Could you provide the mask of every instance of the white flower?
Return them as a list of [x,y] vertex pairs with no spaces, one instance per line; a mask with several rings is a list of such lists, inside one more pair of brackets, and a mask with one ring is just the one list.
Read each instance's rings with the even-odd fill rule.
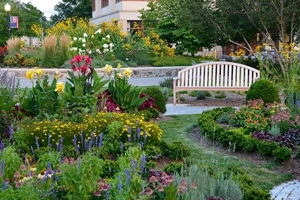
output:
[[108,47],[108,45],[107,44],[103,44],[103,48],[107,49]]
[[95,34],[99,33],[100,34],[101,33],[101,29],[98,29],[95,33]]
[[105,37],[108,39],[111,37],[108,35]]
[[84,39],[82,39],[82,42],[85,43],[87,41]]
[[91,38],[94,38],[94,35],[92,35]]
[[267,46],[269,45],[265,46],[265,50],[268,51],[270,51],[272,49],[271,46]]
[[87,33],[84,33],[83,36],[86,37],[88,36]]
[[300,49],[298,46],[295,46],[294,49],[295,51],[299,51]]
[[90,50],[87,52],[90,54],[92,54],[92,51]]
[[102,38],[102,40],[105,40],[107,38]]
[[100,51],[97,47],[96,52],[100,52]]
[[115,45],[112,43],[110,43],[109,46],[112,47]]
[[87,45],[83,44],[81,45],[84,47]]
[[103,52],[109,52],[109,49],[104,49]]
[[73,37],[73,40],[76,41],[77,41],[77,37]]
[[78,40],[83,40],[83,38],[79,38]]

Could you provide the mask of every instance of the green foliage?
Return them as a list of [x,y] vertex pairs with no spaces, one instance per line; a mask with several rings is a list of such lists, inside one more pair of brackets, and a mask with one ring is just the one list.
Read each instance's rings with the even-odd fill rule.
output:
[[151,107],[149,108],[145,109],[147,110],[140,110],[138,113],[138,115],[144,116],[143,117],[145,121],[150,121],[148,120],[154,119],[158,117],[159,117],[159,111],[157,109]]
[[121,107],[121,109],[127,112],[132,112],[138,110],[143,102],[146,101],[147,97],[144,97],[140,98],[140,96],[142,88],[139,88],[136,86],[133,88],[131,84],[129,84],[127,78],[125,77],[118,77],[119,72],[114,74],[114,79],[109,82],[108,86],[108,90],[114,101],[117,104]]
[[258,153],[261,155],[269,156],[273,155],[273,151],[277,149],[279,146],[276,142],[260,141],[257,143]]
[[19,170],[20,167],[22,163],[22,159],[19,156],[16,150],[13,146],[9,146],[5,148],[4,149],[4,150],[0,152],[0,159],[3,164],[4,162],[4,171],[2,175],[3,180],[4,179],[13,177],[14,173]]
[[58,151],[48,150],[50,151],[43,153],[45,154],[40,155],[38,161],[36,165],[37,169],[39,172],[44,169],[48,169],[47,168],[49,162],[51,166],[51,169],[56,169],[60,161],[61,157],[60,153]]
[[161,82],[159,82],[159,86],[161,87],[165,87],[173,89],[173,78],[165,78],[165,80]]
[[162,92],[159,88],[152,86],[154,87],[148,87],[143,90],[142,93],[149,95],[150,97],[154,99],[154,102],[157,107],[159,112],[164,113],[166,112],[166,99]]
[[262,99],[265,104],[270,103],[278,102],[280,101],[279,97],[278,90],[273,83],[268,80],[262,79],[260,79],[252,84],[249,90],[246,95],[246,102],[248,102],[250,100]]
[[175,181],[175,185],[180,187],[186,184],[188,186],[185,191],[182,195],[183,199],[199,200],[199,199],[203,200],[210,196],[216,196],[221,197],[225,199],[229,199],[242,200],[243,198],[243,192],[240,186],[241,185],[232,178],[235,178],[231,175],[226,176],[222,175],[215,177],[211,176],[208,172],[203,170],[196,165],[191,165],[188,169],[186,169],[187,173],[182,175],[176,173],[174,177]]
[[[31,122],[30,124],[23,124],[23,128],[26,133],[26,138],[25,143],[29,146],[36,147],[36,136],[38,139],[39,147],[48,146],[48,135],[51,139],[50,143],[54,149],[59,144],[57,143],[63,136],[63,145],[74,145],[73,140],[76,135],[77,140],[76,145],[80,145],[80,150],[85,151],[88,149],[84,147],[85,140],[91,140],[92,144],[95,145],[96,137],[100,138],[101,132],[103,135],[103,142],[109,140],[108,144],[116,143],[115,148],[119,149],[120,141],[124,143],[128,141],[128,135],[132,136],[132,143],[134,137],[137,138],[138,131],[140,135],[140,141],[144,142],[145,139],[148,144],[160,140],[162,132],[158,125],[152,122],[147,122],[143,120],[143,118],[138,115],[126,113],[108,113],[100,112],[95,115],[88,115],[84,116],[82,122],[78,123],[70,121],[52,120],[54,121],[47,120]],[[93,132],[93,138],[91,135]]]
[[191,91],[190,93],[189,91],[189,96],[194,97],[198,96],[197,95],[197,92],[199,91]]
[[205,99],[206,98],[206,94],[205,91],[198,91],[196,97],[198,100],[201,99]]
[[159,147],[151,145],[146,145],[145,149],[144,150],[147,157],[147,159],[156,159],[161,157],[162,155],[162,151]]
[[292,150],[290,148],[284,147],[280,147],[282,148],[278,148],[272,151],[272,155],[274,156],[275,161],[281,162],[285,161],[289,161],[287,160],[291,159],[292,155]]
[[184,166],[183,163],[173,162],[169,164],[166,164],[163,169],[164,172],[167,172],[173,174],[178,173],[176,174],[181,174],[181,172]]
[[97,190],[97,185],[98,187],[97,181],[99,178],[100,173],[101,175],[103,165],[103,161],[89,152],[85,154],[81,157],[77,159],[74,163],[68,163],[64,162],[64,163],[60,165],[61,174],[59,174],[59,183],[65,187],[67,194],[70,198],[77,198],[88,199],[93,192]]
[[227,97],[226,96],[225,93],[223,93],[213,96],[218,99],[222,99]]
[[243,150],[246,152],[253,152],[257,150],[257,143],[259,142],[258,139],[254,138],[253,138],[249,135],[245,135],[244,141],[243,144]]
[[[36,82],[35,84],[26,96],[22,103],[22,108],[26,110],[28,116],[36,116],[40,115],[42,118],[46,116],[53,115],[57,114],[57,112],[59,108],[59,97],[57,92],[55,91],[56,87],[57,80],[55,79],[52,80],[51,85],[49,82],[49,77],[45,76],[43,80],[40,79],[40,75],[38,75],[39,77]],[[33,82],[32,80],[32,84],[33,86]]]
[[247,188],[244,192],[244,199],[247,200],[262,200],[260,199],[270,200],[271,198],[271,196],[269,192],[262,189],[256,188],[249,188],[249,189]]
[[169,144],[163,143],[160,144],[160,148],[162,151],[163,156],[165,156],[171,159],[180,160],[190,155],[190,150],[179,141],[175,141]]
[[151,59],[152,61],[152,66],[157,67],[161,67],[178,66],[191,66],[192,60],[198,59],[197,57],[187,56],[181,56],[171,57],[165,56],[163,57],[155,57]]

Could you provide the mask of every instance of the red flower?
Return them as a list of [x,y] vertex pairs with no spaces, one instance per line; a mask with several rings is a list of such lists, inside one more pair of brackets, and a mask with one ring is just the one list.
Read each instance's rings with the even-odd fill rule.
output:
[[87,65],[92,65],[92,60],[89,56],[85,56],[84,59]]

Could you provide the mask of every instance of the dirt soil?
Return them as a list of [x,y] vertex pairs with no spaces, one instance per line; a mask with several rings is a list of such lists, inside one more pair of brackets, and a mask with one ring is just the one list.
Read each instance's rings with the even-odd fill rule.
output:
[[[206,148],[213,149],[217,151],[225,154],[229,154],[240,158],[249,160],[259,166],[265,166],[273,162],[272,158],[264,156],[260,156],[257,152],[253,153],[235,152],[229,152],[228,149],[224,148],[219,144],[213,143],[210,140],[206,141],[199,129],[200,128],[196,128],[191,131],[190,136],[194,141],[197,141],[201,146],[205,145]],[[239,93],[225,92],[226,97],[222,99],[215,98],[216,93],[210,93],[213,95],[210,97],[206,97],[205,99],[197,100],[196,97],[191,97],[186,94],[181,94],[181,97],[184,97],[185,100],[180,103],[188,104],[192,106],[235,106],[240,107],[245,105],[245,94]],[[292,159],[286,162],[272,166],[271,170],[284,173],[288,173],[292,174],[294,179],[300,180],[300,159],[295,157],[295,153],[294,151]],[[169,97],[168,103],[173,103],[173,97]],[[167,120],[171,117],[160,117],[162,118],[158,121],[163,120]]]

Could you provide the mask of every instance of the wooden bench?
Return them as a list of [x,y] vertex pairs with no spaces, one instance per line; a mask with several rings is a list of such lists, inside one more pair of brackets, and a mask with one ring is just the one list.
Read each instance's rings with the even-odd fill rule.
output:
[[178,73],[178,77],[173,78],[173,104],[176,105],[177,97],[180,104],[180,91],[191,91],[195,90],[208,91],[246,91],[250,89],[251,84],[260,78],[260,71],[251,67],[242,64],[231,62],[215,61],[217,62],[208,62],[195,65],[183,69]]

